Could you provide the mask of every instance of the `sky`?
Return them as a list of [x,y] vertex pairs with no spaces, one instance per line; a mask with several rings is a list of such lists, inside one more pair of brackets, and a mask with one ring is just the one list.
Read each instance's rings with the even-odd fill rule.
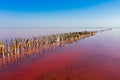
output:
[[120,25],[120,0],[0,0],[0,27],[119,27]]

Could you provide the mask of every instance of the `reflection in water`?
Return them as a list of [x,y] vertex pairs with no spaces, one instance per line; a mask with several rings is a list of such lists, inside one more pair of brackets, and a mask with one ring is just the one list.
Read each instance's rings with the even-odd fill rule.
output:
[[[23,58],[27,55],[29,59],[31,54],[36,54],[41,52],[41,53],[45,54],[47,50],[48,51],[53,50],[53,48],[60,47],[64,47],[66,45],[71,44],[78,41],[82,39],[89,38],[90,36],[94,36],[97,32],[98,31],[83,31],[85,32],[81,32],[67,33],[63,34],[47,36],[43,36],[38,38],[34,37],[31,39],[23,39],[19,38],[14,40],[10,40],[12,41],[8,44],[8,41],[6,41],[6,44],[3,44],[1,41],[0,46],[0,53],[2,57],[0,58],[2,59],[0,63],[1,65],[2,63],[2,69],[5,65],[5,63],[7,63],[6,67],[7,65],[9,68],[10,64],[10,63],[17,62],[23,59],[25,59]],[[7,60],[4,59],[6,58]]]
[[7,59],[7,64],[9,67],[10,63],[10,54],[8,54]]
[[5,57],[2,57],[2,61],[1,63],[2,65],[2,69],[4,67],[5,61]]

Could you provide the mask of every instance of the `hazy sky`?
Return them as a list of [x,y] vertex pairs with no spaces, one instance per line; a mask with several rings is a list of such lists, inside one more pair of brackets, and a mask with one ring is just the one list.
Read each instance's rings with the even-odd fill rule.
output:
[[120,25],[120,0],[0,0],[0,27],[109,27],[107,26],[114,27],[119,27]]

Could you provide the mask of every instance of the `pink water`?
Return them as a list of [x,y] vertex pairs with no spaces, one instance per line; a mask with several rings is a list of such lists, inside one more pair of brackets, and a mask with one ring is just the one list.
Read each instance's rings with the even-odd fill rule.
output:
[[55,47],[51,50],[47,51],[44,53],[43,54],[41,50],[39,53],[34,53],[29,56],[26,55],[24,58],[20,59],[13,60],[9,61],[10,63],[7,62],[8,59],[5,59],[4,64],[2,64],[2,58],[0,61],[1,61],[0,64],[1,65],[0,70],[0,80],[120,80],[120,49],[120,39],[119,35],[120,33],[120,29],[112,29],[112,30],[100,33],[97,34],[97,35],[86,38],[74,43],[67,45],[62,46],[64,47]]

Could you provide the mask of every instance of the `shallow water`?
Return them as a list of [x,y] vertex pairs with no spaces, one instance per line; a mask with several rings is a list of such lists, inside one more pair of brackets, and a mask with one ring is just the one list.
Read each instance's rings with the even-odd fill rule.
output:
[[[43,51],[37,52],[34,53],[29,56],[27,54],[24,58],[18,59],[14,59],[9,61],[8,58],[7,58],[3,60],[1,59],[0,65],[1,63],[0,72],[0,80],[45,80],[120,80],[120,55],[120,39],[119,35],[120,33],[120,29],[116,29],[114,28],[111,30],[99,33],[94,36],[89,37],[73,43],[71,44],[65,45],[62,47],[55,47],[51,50],[46,50],[46,52],[44,54]],[[61,31],[65,32],[65,29],[61,30],[58,29],[58,32],[57,30],[53,32],[52,33],[59,33],[59,32],[63,33]],[[47,30],[44,31],[42,30],[40,33],[43,31],[47,34],[51,34],[51,31],[47,33]],[[25,34],[28,35],[29,33],[29,36],[33,35],[28,32],[28,33]],[[7,34],[4,34],[3,38],[7,38],[5,35]],[[11,36],[13,37],[18,36],[18,34],[14,35],[16,36]],[[73,29],[77,31],[80,29]],[[69,29],[68,32],[71,30],[71,31],[73,30]],[[35,33],[34,35],[37,34],[39,33]]]

